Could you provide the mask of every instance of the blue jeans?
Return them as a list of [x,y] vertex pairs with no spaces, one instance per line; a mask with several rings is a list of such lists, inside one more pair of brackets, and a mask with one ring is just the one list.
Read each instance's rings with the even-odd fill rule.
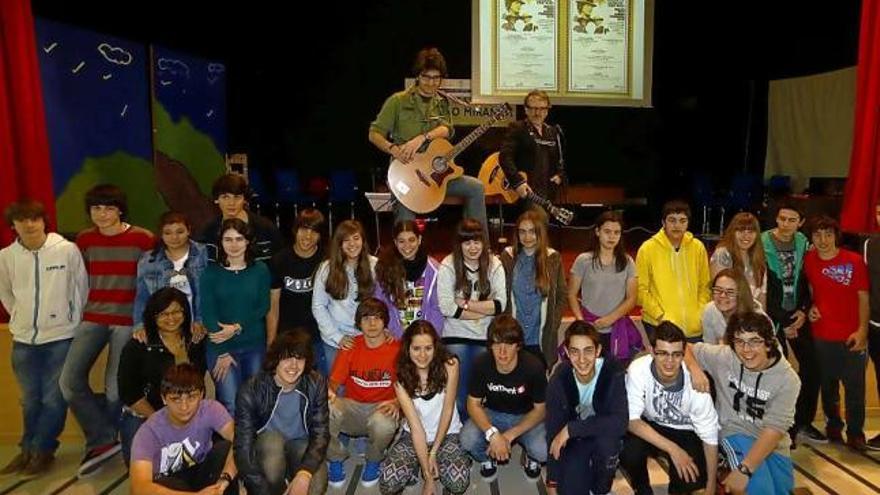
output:
[[[528,456],[538,462],[543,463],[547,462],[548,448],[544,423],[543,421],[517,438],[515,442],[520,444],[526,452]],[[461,431],[459,436],[461,445],[477,462],[484,462],[488,460],[486,450],[488,446],[484,433],[472,420],[468,420]],[[486,408],[486,412],[492,425],[496,427],[502,433],[518,424],[525,415],[502,413]]]
[[462,421],[466,421],[469,417],[467,410],[467,399],[469,382],[474,361],[478,356],[486,352],[485,342],[475,343],[473,344],[466,344],[458,343],[445,345],[449,352],[458,356],[460,363],[458,388],[456,398],[459,414]]
[[135,416],[128,411],[124,410],[122,413],[120,424],[120,434],[123,459],[127,466],[130,463],[131,449],[133,443],[133,439],[139,428],[147,419]]
[[[484,187],[481,181],[474,177],[465,175],[449,181],[447,185],[447,196],[459,197],[465,200],[464,209],[464,218],[474,218],[481,223],[487,240],[489,239],[488,235],[487,218]],[[411,220],[416,218],[416,214],[407,208],[398,201],[394,201],[394,209],[395,223],[404,220]]]
[[329,379],[330,373],[332,369],[335,358],[338,352],[338,348],[332,346],[321,341],[320,346],[322,349],[322,361],[315,360],[319,366],[318,370],[324,377]]
[[[214,380],[217,400],[223,404],[231,416],[235,416],[235,403],[237,392],[242,384],[260,371],[265,354],[265,350],[262,347],[228,352],[237,363],[230,367],[222,381]],[[213,371],[219,355],[215,351],[208,349],[207,354],[208,371]]]
[[59,445],[58,438],[64,428],[67,410],[67,404],[61,392],[59,381],[61,373],[72,339],[65,339],[44,344],[34,345],[13,342],[12,357],[12,367],[22,393],[21,401],[24,423],[23,433],[20,446],[23,451],[46,453],[53,453]]
[[[789,494],[794,487],[793,463],[790,458],[774,452],[767,456],[758,468],[754,470],[746,489],[747,494]],[[752,447],[756,438],[742,434],[735,434],[723,438],[720,443],[719,449],[726,458],[730,466],[738,466]]]
[[[87,450],[99,446],[115,442],[117,437],[117,429],[121,411],[117,380],[119,361],[123,347],[131,338],[132,326],[107,325],[84,321],[77,328],[59,380],[62,392],[85,435]],[[102,350],[109,344],[109,351],[104,376],[104,394],[96,394],[89,385],[89,373]]]

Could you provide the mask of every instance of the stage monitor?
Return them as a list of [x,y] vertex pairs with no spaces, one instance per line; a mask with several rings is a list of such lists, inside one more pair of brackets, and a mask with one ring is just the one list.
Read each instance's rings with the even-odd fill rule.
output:
[[474,102],[522,104],[523,96],[533,89],[545,90],[556,105],[576,105],[650,107],[654,0],[472,0],[472,89]]

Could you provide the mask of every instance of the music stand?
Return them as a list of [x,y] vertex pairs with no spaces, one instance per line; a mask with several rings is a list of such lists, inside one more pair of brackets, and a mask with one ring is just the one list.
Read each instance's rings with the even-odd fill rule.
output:
[[393,211],[393,206],[396,201],[391,192],[364,192],[365,196],[374,212],[377,237],[376,239],[377,249],[378,250],[381,243],[380,234],[380,230],[379,213],[389,212]]

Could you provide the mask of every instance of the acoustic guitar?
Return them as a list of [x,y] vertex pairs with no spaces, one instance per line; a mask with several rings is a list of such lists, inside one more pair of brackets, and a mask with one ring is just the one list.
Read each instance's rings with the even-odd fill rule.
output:
[[[519,195],[509,182],[504,173],[499,161],[500,153],[496,152],[488,157],[482,165],[477,178],[484,184],[485,192],[486,196],[498,195],[502,196],[507,203],[514,203],[519,199]],[[527,197],[531,201],[542,206],[555,218],[561,223],[565,225],[570,224],[575,214],[569,210],[553,205],[550,201],[531,191]]]
[[389,188],[397,200],[413,212],[425,214],[431,212],[441,205],[446,196],[448,182],[463,175],[463,168],[455,164],[454,160],[458,155],[491,127],[494,123],[510,114],[512,110],[509,104],[503,104],[489,120],[470,133],[454,146],[444,138],[434,139],[416,153],[410,163],[404,163],[396,159],[391,162],[387,176]]

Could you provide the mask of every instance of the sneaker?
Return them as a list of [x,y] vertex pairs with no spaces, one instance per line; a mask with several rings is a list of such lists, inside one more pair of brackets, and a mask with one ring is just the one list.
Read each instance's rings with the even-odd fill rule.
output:
[[802,437],[802,441],[813,444],[826,444],[829,442],[829,438],[821,433],[820,431],[811,424],[800,428],[797,434]]
[[843,444],[844,440],[842,434],[842,430],[839,428],[830,427],[826,427],[826,437],[829,442]]
[[527,456],[523,467],[525,475],[530,481],[539,481],[541,474],[541,464],[537,461]]
[[846,445],[851,449],[859,452],[863,452],[867,450],[867,445],[863,434],[847,434]]
[[497,467],[496,463],[492,460],[488,460],[481,463],[480,466],[480,474],[484,482],[489,483],[493,482],[496,478],[497,472]]
[[4,467],[0,471],[0,475],[6,475],[16,473],[24,469],[30,460],[31,455],[30,452],[22,450]]
[[120,442],[116,441],[115,442],[103,445],[90,449],[86,454],[81,462],[77,477],[82,478],[88,477],[96,473],[107,459],[120,452],[121,448]]
[[334,488],[340,488],[344,485],[346,476],[345,469],[343,461],[330,461],[328,468],[328,484]]
[[22,471],[22,475],[29,476],[36,476],[47,472],[55,460],[54,454],[50,452],[38,452],[31,457],[26,467]]
[[880,449],[880,433],[869,440],[867,442],[868,447],[873,450],[877,450]]
[[361,478],[361,486],[366,487],[372,487],[378,483],[380,475],[380,462],[376,461],[366,461]]

